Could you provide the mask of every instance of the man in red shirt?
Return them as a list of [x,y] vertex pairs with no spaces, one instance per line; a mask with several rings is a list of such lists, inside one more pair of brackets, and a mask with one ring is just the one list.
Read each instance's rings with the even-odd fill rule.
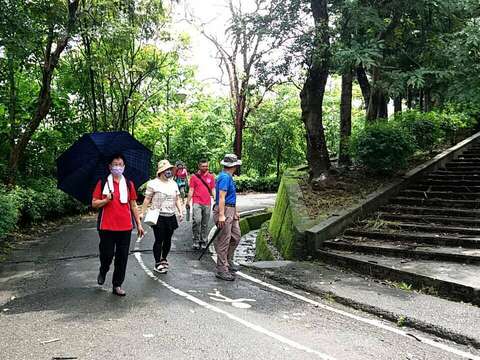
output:
[[126,164],[123,155],[119,154],[112,157],[109,163],[110,174],[105,181],[99,180],[93,193],[92,200],[92,207],[96,209],[100,209],[98,219],[98,228],[100,240],[99,248],[101,265],[97,279],[98,285],[103,285],[107,273],[115,256],[114,271],[112,279],[113,289],[113,294],[120,296],[126,296],[125,292],[121,287],[124,280],[129,252],[131,235],[134,220],[136,223],[139,236],[143,236],[144,232],[140,220],[136,203],[137,196],[133,182],[130,181],[123,176],[124,169]]
[[198,172],[191,176],[189,184],[189,191],[187,201],[187,208],[192,200],[192,219],[193,243],[192,247],[195,251],[201,248],[205,248],[207,241],[207,234],[208,224],[211,213],[211,199],[214,198],[215,178],[209,171],[209,165],[207,160],[203,159],[198,162]]

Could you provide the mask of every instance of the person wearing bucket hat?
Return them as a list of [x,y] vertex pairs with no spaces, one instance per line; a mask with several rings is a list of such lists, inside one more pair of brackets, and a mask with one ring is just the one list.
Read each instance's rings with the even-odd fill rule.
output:
[[235,266],[233,262],[234,253],[239,243],[241,235],[239,221],[240,218],[236,206],[236,187],[233,175],[238,167],[242,164],[241,160],[234,154],[226,154],[221,163],[224,167],[223,171],[219,174],[216,180],[216,190],[215,205],[213,211],[215,224],[220,230],[214,242],[215,250],[217,254],[217,258],[216,277],[223,280],[232,281],[235,279],[235,273],[238,269]]
[[154,270],[159,273],[168,273],[169,267],[167,257],[171,247],[171,241],[174,231],[178,228],[178,224],[176,216],[176,209],[178,212],[180,221],[183,221],[183,213],[179,195],[180,193],[177,185],[173,178],[173,167],[168,160],[162,160],[158,163],[157,172],[157,177],[149,181],[146,188],[145,197],[142,208],[142,219],[149,204],[152,211],[158,209],[158,220],[152,227],[154,233],[155,241],[153,247],[153,252],[155,261]]

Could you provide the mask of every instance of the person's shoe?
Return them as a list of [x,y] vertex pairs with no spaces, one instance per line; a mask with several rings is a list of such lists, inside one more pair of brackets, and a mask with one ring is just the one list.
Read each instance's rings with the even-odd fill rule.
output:
[[117,296],[126,296],[126,292],[120,287],[113,287],[112,293]]
[[229,261],[228,263],[229,265],[229,270],[231,273],[235,273],[239,271],[240,271],[240,266],[236,265],[235,265],[233,261]]
[[207,246],[206,242],[202,242],[204,241],[200,242],[200,247],[203,251],[204,248],[205,250]]
[[192,248],[194,250],[199,250],[200,248],[200,244],[198,243],[193,243]]
[[160,274],[164,274],[168,272],[168,264],[167,266],[163,265],[165,264],[159,263],[154,266],[154,271]]
[[105,281],[105,275],[100,272],[99,273],[97,277],[97,284],[99,285],[103,285]]
[[225,272],[218,272],[214,275],[218,278],[222,280],[229,281],[234,281],[235,279],[235,275],[234,277],[231,273]]

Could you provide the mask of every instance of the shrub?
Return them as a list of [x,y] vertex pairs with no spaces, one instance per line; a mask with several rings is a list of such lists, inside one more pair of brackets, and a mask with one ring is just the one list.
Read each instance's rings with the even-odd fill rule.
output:
[[263,177],[251,177],[244,175],[242,175],[234,178],[237,186],[237,191],[242,192],[248,191],[267,192],[276,192],[278,188],[279,184],[279,180],[275,176]]
[[398,170],[405,167],[409,158],[414,152],[415,147],[414,141],[408,133],[394,123],[382,122],[369,125],[352,137],[351,148],[352,157],[372,171],[378,173],[387,174]]
[[440,128],[437,122],[433,120],[429,113],[424,113],[414,110],[409,110],[395,116],[395,121],[399,127],[410,134],[417,149],[431,152],[436,144],[439,142],[442,135]]
[[2,239],[15,228],[19,218],[19,212],[14,199],[12,195],[7,192],[5,188],[0,187],[0,239]]
[[83,205],[60,190],[56,188],[56,182],[52,179],[42,178],[31,181],[23,186],[17,186],[11,191],[11,195],[15,201],[18,210],[20,214],[20,221],[23,223],[36,223],[43,220],[57,218],[62,216],[69,215],[85,211],[87,207]]

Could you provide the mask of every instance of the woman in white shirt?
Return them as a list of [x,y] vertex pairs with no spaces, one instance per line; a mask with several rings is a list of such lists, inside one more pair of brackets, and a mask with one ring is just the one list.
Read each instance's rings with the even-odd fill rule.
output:
[[169,267],[167,257],[171,247],[171,241],[174,231],[178,228],[178,224],[176,216],[176,208],[180,216],[180,221],[184,220],[178,186],[173,179],[173,167],[168,160],[161,160],[158,164],[157,177],[149,181],[146,188],[145,197],[142,208],[142,214],[144,214],[147,208],[151,203],[151,209],[159,209],[159,216],[156,225],[152,225],[155,239],[153,247],[153,252],[155,260],[154,270],[159,273],[167,273]]

